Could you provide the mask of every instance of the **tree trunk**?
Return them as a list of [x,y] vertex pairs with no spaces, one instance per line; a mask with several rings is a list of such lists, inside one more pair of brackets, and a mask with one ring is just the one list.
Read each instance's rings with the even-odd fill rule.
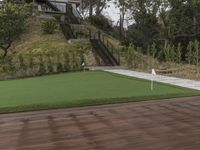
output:
[[3,47],[5,46],[0,45],[0,50],[1,48],[4,52],[3,57],[5,58],[7,56],[8,50],[11,45],[12,42],[10,42],[6,45],[8,46]]
[[89,0],[89,17],[92,17],[93,13],[93,7],[92,0]]
[[103,0],[102,2],[102,0],[98,0],[97,5],[96,11],[96,15],[99,16],[101,15],[101,13],[105,7],[107,2],[107,0]]
[[97,5],[96,11],[96,15],[99,16],[100,14],[100,8],[101,0],[98,0]]
[[4,53],[3,57],[4,59],[7,55],[7,51],[8,53],[7,49],[4,49]]
[[124,5],[123,7],[120,14],[120,40],[121,42],[124,38],[124,26],[125,14]]

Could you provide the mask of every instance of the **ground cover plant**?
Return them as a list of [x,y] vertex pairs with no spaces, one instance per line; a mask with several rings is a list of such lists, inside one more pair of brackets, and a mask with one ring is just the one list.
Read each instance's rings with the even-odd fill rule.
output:
[[192,96],[200,94],[199,91],[158,83],[155,83],[155,87],[153,91],[151,91],[150,86],[150,81],[127,77],[110,73],[102,72],[83,72],[69,73],[54,75],[39,77],[17,80],[1,81],[0,84],[1,91],[0,92],[0,113],[37,110],[55,108],[61,108],[87,106],[91,105],[104,104],[123,102],[134,101],[140,101],[145,100],[166,98],[186,96]]

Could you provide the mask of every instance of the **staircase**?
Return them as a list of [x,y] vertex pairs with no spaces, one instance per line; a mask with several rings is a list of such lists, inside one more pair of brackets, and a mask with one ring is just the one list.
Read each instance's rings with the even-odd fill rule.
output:
[[90,39],[90,41],[95,51],[101,58],[106,66],[117,66],[121,65],[119,63],[113,56],[104,44],[98,39]]
[[76,37],[73,32],[71,28],[70,24],[68,24],[63,21],[61,21],[60,24],[60,26],[64,35],[67,40],[71,39],[75,39]]
[[[73,33],[73,32],[70,25],[71,23],[75,24],[78,23],[78,19],[74,16],[73,16],[71,8],[69,9],[68,7],[70,6],[67,7],[68,4],[64,5],[63,4],[63,2],[47,0],[37,0],[38,3],[40,3],[44,4],[49,7],[52,11],[48,11],[49,14],[60,14],[65,15],[64,18],[63,18],[59,20],[60,24],[60,26],[64,35],[67,40],[71,39],[75,39],[76,37]],[[66,9],[66,13],[65,11],[61,11],[64,9],[61,9],[61,3]],[[57,2],[58,4],[58,5],[56,4]]]
[[67,4],[66,7],[66,16],[68,19],[68,23],[71,24],[80,24],[80,22],[76,16],[75,16],[73,12],[75,12],[74,8],[69,4]]
[[[117,56],[118,57],[114,56],[113,49],[113,47],[111,52],[108,45],[108,40],[106,45],[104,42],[104,40],[101,40],[101,34],[99,30],[98,35],[98,37],[95,37],[96,35],[96,30],[94,33],[90,33],[90,36],[89,39],[93,48],[103,61],[105,66],[119,66],[120,64],[120,56],[119,52],[117,52]],[[71,24],[80,24],[80,20],[77,16],[81,15],[75,9],[77,8],[72,7],[72,5],[66,3],[66,9],[65,18],[60,20],[60,26],[64,35],[67,40],[77,38],[75,33],[71,27],[70,23]],[[36,0],[40,2],[40,3],[44,3],[49,7],[56,13],[61,12],[55,3],[55,2],[56,1],[52,2],[48,0]],[[92,36],[91,35],[95,35],[94,37],[90,37]]]

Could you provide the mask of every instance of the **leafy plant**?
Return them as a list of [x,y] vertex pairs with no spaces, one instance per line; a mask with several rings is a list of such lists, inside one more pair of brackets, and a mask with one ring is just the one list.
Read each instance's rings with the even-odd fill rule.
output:
[[39,57],[39,69],[38,74],[41,75],[45,74],[45,68],[43,58],[41,54]]
[[198,75],[199,73],[199,66],[200,52],[200,48],[199,41],[195,40],[194,43],[194,59],[193,57],[197,70]]
[[180,64],[181,62],[181,57],[182,53],[181,55],[182,49],[181,44],[179,43],[176,49],[176,63]]
[[63,67],[61,62],[61,58],[59,54],[57,54],[57,72],[62,72],[63,71]]
[[24,58],[21,54],[19,55],[18,56],[19,61],[20,69],[25,70],[26,68],[26,66]]
[[194,42],[190,41],[187,47],[186,59],[189,64],[192,64],[193,56],[193,43]]
[[89,18],[89,20],[91,23],[93,25],[107,32],[108,32],[112,31],[112,25],[108,18],[104,17],[106,16],[101,15],[99,16],[93,16]]
[[48,19],[50,20],[45,21],[42,26],[43,30],[44,33],[49,34],[53,34],[57,28],[57,23],[55,20],[51,19]]
[[25,22],[26,18],[30,15],[30,12],[28,10],[28,5],[20,5],[9,3],[8,3],[3,6],[5,7],[0,8],[0,47],[4,52],[4,57],[7,56],[8,50],[14,40],[15,40],[24,32],[25,28]]
[[48,59],[47,62],[47,67],[48,73],[52,73],[53,71],[53,66],[52,59],[50,55],[48,55],[47,58]]
[[134,57],[134,45],[131,43],[130,43],[128,48],[127,51],[126,57],[127,63],[129,67],[133,67],[133,63],[134,59],[133,61]]
[[151,55],[153,59],[152,64],[153,67],[155,63],[154,61],[154,58],[156,58],[157,48],[156,50],[156,45],[157,44],[153,43],[150,48],[150,55]]
[[66,51],[64,54],[64,70],[67,71],[69,70],[69,65],[70,67],[69,60],[69,55]]

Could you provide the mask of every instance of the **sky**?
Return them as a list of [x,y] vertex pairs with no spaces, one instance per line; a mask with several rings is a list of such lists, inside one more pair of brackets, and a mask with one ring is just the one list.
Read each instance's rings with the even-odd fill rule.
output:
[[[119,22],[120,14],[120,10],[116,5],[114,2],[116,2],[116,0],[113,0],[107,4],[111,7],[107,7],[103,12],[103,14],[113,21],[114,26],[115,25]],[[127,15],[129,14],[127,12],[125,15],[125,20],[129,20],[128,22],[126,21],[124,23],[124,27],[126,28],[131,24],[134,22],[135,21],[133,21],[129,19],[126,18],[131,18]]]
[[118,9],[114,3],[115,0],[112,1],[107,4],[111,7],[106,8],[103,12],[104,15],[110,18],[110,19],[114,22],[112,23],[116,25],[119,20],[120,14],[120,12],[119,7]]

